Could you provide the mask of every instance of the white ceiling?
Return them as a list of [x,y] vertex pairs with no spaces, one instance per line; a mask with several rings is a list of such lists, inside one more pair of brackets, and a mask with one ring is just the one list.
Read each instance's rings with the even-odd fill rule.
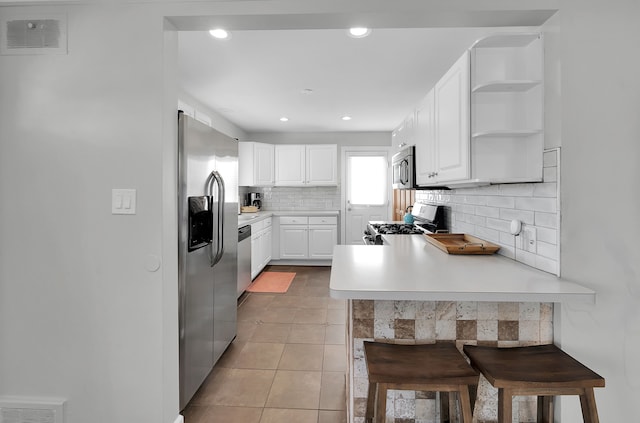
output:
[[[216,40],[204,31],[184,31],[179,33],[179,78],[186,93],[247,132],[332,132],[355,131],[390,131],[397,126],[457,58],[478,39],[488,34],[517,28],[407,28],[401,29],[374,29],[369,37],[358,39],[351,38],[342,29],[268,30],[250,30],[234,31],[230,40]],[[284,124],[278,119],[286,115],[290,120]],[[347,122],[340,120],[345,114],[353,119]],[[314,90],[310,95],[302,92],[306,89]]]

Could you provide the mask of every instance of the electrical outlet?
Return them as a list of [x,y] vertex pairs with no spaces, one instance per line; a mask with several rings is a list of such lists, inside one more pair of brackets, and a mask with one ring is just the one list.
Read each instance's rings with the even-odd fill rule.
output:
[[537,236],[535,227],[525,227],[523,230],[523,248],[524,250],[535,254],[537,249]]

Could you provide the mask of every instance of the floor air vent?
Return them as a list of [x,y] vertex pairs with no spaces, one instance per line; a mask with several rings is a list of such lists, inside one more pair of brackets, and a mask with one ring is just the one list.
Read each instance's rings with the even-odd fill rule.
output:
[[2,24],[2,44],[0,49],[0,53],[5,54],[66,54],[67,50],[66,27],[66,18],[57,16],[30,19],[16,18],[3,18],[1,22]]

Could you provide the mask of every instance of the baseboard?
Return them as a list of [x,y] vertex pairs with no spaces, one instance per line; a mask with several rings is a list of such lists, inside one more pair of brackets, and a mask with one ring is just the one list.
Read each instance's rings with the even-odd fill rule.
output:
[[184,418],[180,413],[176,419],[175,419],[174,423],[184,423]]
[[282,259],[274,260],[276,259],[270,261],[268,265],[273,266],[285,265],[290,266],[323,266],[321,267],[331,266],[332,262],[332,259],[322,260],[302,260]]

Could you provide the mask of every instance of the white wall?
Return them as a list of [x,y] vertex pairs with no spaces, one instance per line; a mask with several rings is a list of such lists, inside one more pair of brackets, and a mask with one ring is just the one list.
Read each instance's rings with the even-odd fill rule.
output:
[[[163,256],[163,217],[163,191],[163,134],[176,125],[163,126],[165,119],[163,79],[163,32],[161,16],[138,6],[123,8],[73,6],[51,9],[68,13],[69,55],[0,56],[0,234],[0,395],[60,397],[68,400],[65,423],[94,422],[172,422],[177,414],[177,300],[163,289],[163,275],[171,263],[155,272],[146,270]],[[137,214],[133,216],[111,216],[111,188],[137,188]],[[0,8],[2,14],[51,10],[40,6],[33,9]]]
[[[640,1],[567,0],[562,2],[561,18],[562,66],[562,155],[561,192],[562,210],[561,259],[563,277],[579,281],[597,292],[596,305],[592,307],[563,306],[560,338],[563,348],[581,359],[606,379],[607,388],[595,390],[601,422],[627,422],[638,421],[637,399],[640,395],[640,247],[640,235],[640,128],[638,118],[640,114],[640,24]],[[563,401],[562,423],[581,422],[578,402],[573,399]]]
[[[146,264],[156,256],[172,257],[172,192],[164,189],[170,184],[174,151],[168,143],[176,132],[168,105],[175,105],[169,74],[163,74],[163,61],[171,62],[171,52],[163,52],[162,7],[143,4],[112,9],[83,6],[65,6],[69,14],[69,56],[0,56],[0,395],[59,396],[68,399],[67,422],[173,422],[177,413],[177,347],[176,320],[175,263],[165,262],[156,273],[147,271]],[[638,169],[640,129],[638,125],[640,57],[637,1],[561,0],[560,33],[562,71],[562,274],[597,290],[597,304],[591,308],[563,307],[561,326],[556,329],[564,347],[607,378],[607,388],[596,391],[602,422],[626,422],[638,420],[634,402],[639,393],[640,309],[639,259],[640,173]],[[138,188],[138,213],[135,217],[110,215],[111,188]],[[251,12],[250,7],[272,12],[272,2],[223,2],[223,13]],[[581,421],[576,400],[563,401],[563,423]],[[197,8],[216,10],[217,2],[193,3],[179,13],[195,13]],[[410,16],[409,2],[402,3],[407,13],[394,19]],[[287,8],[287,2],[277,2],[277,12]],[[18,10],[2,6],[1,14]],[[47,11],[43,5],[28,10]]]

